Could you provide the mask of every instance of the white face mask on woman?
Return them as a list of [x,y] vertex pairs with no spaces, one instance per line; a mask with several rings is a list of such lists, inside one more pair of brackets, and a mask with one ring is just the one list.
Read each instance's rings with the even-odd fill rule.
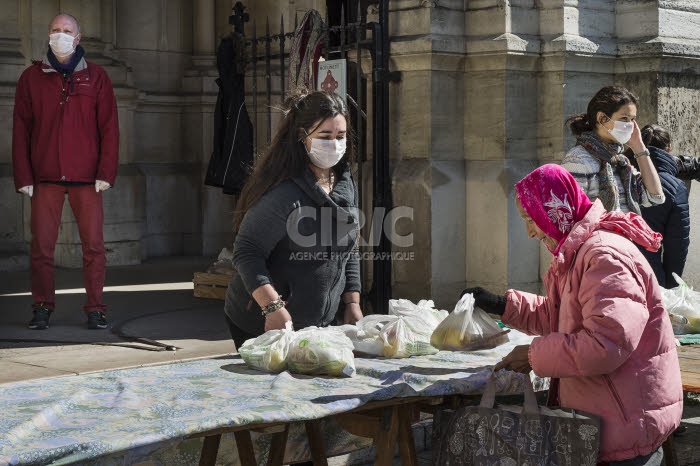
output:
[[614,126],[612,130],[606,128],[611,135],[621,144],[624,144],[628,142],[634,130],[634,122],[614,121],[613,120]]
[[311,141],[311,147],[308,153],[312,163],[319,168],[326,169],[333,167],[341,160],[346,150],[346,139],[331,139],[333,140],[312,138]]
[[75,38],[69,34],[58,32],[60,33],[54,33],[49,35],[50,40],[49,45],[51,49],[55,56],[61,58],[66,57],[71,55],[75,52],[75,48],[73,45]]

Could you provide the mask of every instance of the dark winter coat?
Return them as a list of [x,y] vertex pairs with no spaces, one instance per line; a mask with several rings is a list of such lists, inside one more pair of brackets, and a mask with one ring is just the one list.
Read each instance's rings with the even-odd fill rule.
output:
[[359,257],[355,249],[359,239],[359,227],[356,186],[349,171],[345,171],[329,196],[321,189],[311,171],[307,169],[304,176],[285,181],[268,192],[246,212],[236,237],[233,254],[233,263],[237,273],[229,285],[226,295],[225,312],[235,325],[248,334],[257,335],[264,333],[264,318],[257,303],[251,298],[251,293],[260,286],[270,283],[286,302],[296,330],[309,326],[326,327],[334,321],[343,292],[361,291]]
[[222,39],[217,51],[217,64],[219,71],[219,77],[216,81],[219,88],[215,110],[214,135],[213,149],[205,179],[205,185],[222,187],[225,194],[239,194],[246,180],[253,163],[253,128],[245,104],[244,69],[244,58],[237,56],[245,48],[237,47],[237,41],[242,40],[239,36],[233,34]]
[[688,191],[684,182],[678,178],[679,171],[676,158],[664,151],[655,147],[648,147],[651,159],[658,173],[666,199],[663,204],[642,209],[642,215],[644,219],[653,230],[663,235],[662,248],[656,252],[642,251],[649,261],[660,285],[670,289],[678,285],[672,277],[672,271],[682,277],[690,241],[690,225],[688,199]]

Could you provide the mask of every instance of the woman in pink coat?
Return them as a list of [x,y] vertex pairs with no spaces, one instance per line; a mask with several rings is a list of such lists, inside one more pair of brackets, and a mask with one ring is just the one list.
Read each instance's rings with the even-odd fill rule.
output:
[[653,251],[658,249],[662,237],[650,229],[640,216],[633,213],[607,212],[600,201],[591,202],[568,171],[556,164],[548,164],[538,168],[516,184],[516,205],[526,225],[528,236],[542,241],[554,258],[543,280],[546,297],[510,289],[501,297],[479,288],[464,290],[475,295],[476,305],[492,313],[501,314],[503,323],[538,337],[529,345],[519,345],[494,368],[529,373],[532,369],[539,377],[552,377],[548,404],[574,408],[601,417],[601,439],[599,461],[611,464],[640,465],[660,465],[663,457],[661,445],[680,423],[683,397],[679,366],[672,329],[661,298],[660,287],[649,264],[634,243]]

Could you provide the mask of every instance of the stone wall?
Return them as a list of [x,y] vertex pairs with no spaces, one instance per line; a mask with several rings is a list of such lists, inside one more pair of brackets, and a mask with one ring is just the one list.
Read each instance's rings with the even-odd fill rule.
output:
[[[23,69],[34,59],[42,59],[48,44],[48,24],[59,11],[69,12],[79,19],[86,58],[106,68],[114,85],[120,120],[120,163],[116,185],[104,194],[105,218],[104,232],[109,265],[135,264],[151,256],[216,254],[223,247],[231,245],[230,221],[234,198],[201,183],[211,152],[213,134],[213,113],[217,90],[216,84],[215,49],[219,38],[231,30],[227,20],[234,2],[219,0],[102,0],[93,2],[69,1],[0,0],[3,14],[0,24],[0,116],[7,123],[0,132],[0,215],[4,220],[0,229],[0,269],[25,268],[29,238],[29,199],[14,192],[11,162],[11,127],[15,84]],[[56,251],[56,265],[70,267],[81,267],[80,242],[75,221],[66,201]]]
[[[674,152],[697,154],[696,119],[700,81],[697,66],[700,7],[692,1],[532,0],[395,0],[390,2],[391,68],[402,72],[402,81],[392,86],[392,114],[392,161],[395,205],[412,204],[416,211],[415,240],[419,261],[395,264],[394,296],[429,297],[448,307],[464,286],[481,285],[500,292],[510,287],[539,291],[541,276],[552,256],[526,235],[513,201],[513,183],[541,163],[558,162],[575,141],[564,124],[567,116],[585,111],[587,102],[601,86],[615,84],[627,86],[640,96],[639,120],[642,125],[655,121],[670,127],[674,136]],[[692,192],[693,238],[685,276],[695,286],[700,278],[700,261],[694,253],[699,235],[697,193]]]
[[[551,256],[526,235],[513,201],[513,183],[538,165],[559,160],[575,141],[563,124],[568,116],[584,111],[589,98],[603,85],[625,84],[640,96],[639,122],[660,122],[673,132],[675,153],[698,153],[697,116],[700,88],[697,59],[700,54],[700,5],[690,0],[391,0],[389,19],[391,39],[390,70],[401,72],[401,81],[390,84],[390,151],[394,205],[414,208],[414,221],[396,227],[414,234],[414,260],[393,263],[394,297],[433,298],[440,306],[450,306],[464,286],[481,285],[500,292],[511,286],[536,291]],[[81,18],[88,57],[107,67],[118,95],[122,139],[120,172],[116,187],[105,194],[106,218],[105,233],[111,264],[134,263],[154,255],[212,254],[231,243],[229,230],[233,199],[201,184],[211,148],[213,108],[216,96],[214,50],[220,36],[231,29],[227,22],[232,0],[102,0],[98,1],[0,0],[0,118],[11,121],[15,81],[30,59],[39,57],[46,48],[46,26],[59,7]],[[29,239],[27,199],[15,194],[11,179],[10,124],[0,130],[0,258],[21,267]],[[245,32],[264,34],[267,18],[275,34],[283,14],[285,31],[292,30],[294,17],[313,7],[325,14],[325,0],[271,1],[245,2],[251,17]],[[79,266],[79,242],[70,211],[66,209],[56,258],[60,265]],[[700,226],[696,188],[691,195],[693,238],[685,276],[692,285],[700,285],[700,260],[695,253]],[[267,133],[264,104],[259,100],[258,114],[253,116],[259,140]],[[364,171],[365,196],[369,199],[371,164]],[[363,70],[371,93],[370,60],[363,60]],[[365,279],[371,278],[371,267],[365,266]],[[371,6],[368,19],[378,19]],[[259,90],[265,78],[259,73]]]

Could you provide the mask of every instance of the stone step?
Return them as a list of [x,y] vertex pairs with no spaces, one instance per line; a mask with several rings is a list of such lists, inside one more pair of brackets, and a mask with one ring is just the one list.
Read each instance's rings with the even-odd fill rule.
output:
[[0,253],[0,272],[11,272],[24,271],[29,269],[29,257],[27,254],[5,253]]

